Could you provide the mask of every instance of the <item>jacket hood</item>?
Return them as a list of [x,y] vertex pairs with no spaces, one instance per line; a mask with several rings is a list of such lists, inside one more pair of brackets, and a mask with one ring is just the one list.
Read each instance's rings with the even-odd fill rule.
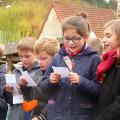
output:
[[[21,70],[26,71],[27,71],[29,70],[25,68],[21,62],[20,62],[16,64],[14,64],[15,70],[16,72],[16,70],[21,71]],[[40,66],[38,62],[39,61],[35,61],[31,69],[30,70],[38,68],[40,68]]]
[[6,65],[7,64],[0,64],[0,73],[6,73],[7,70]]

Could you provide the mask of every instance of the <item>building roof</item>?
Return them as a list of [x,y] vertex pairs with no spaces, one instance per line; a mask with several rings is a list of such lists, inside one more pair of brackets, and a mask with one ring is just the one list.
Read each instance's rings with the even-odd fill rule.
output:
[[80,7],[79,9],[77,5],[76,7],[74,3],[74,5],[70,5],[62,4],[61,2],[54,0],[52,4],[54,8],[61,23],[63,22],[61,21],[63,21],[65,17],[72,16],[77,14],[83,12],[87,13],[88,16],[87,17],[89,23],[91,27],[91,31],[94,31],[97,37],[102,38],[103,34],[103,27],[106,22],[113,19],[115,16],[115,14],[113,10],[111,9],[99,8],[91,7],[85,6],[87,7],[80,5]]
[[17,47],[18,41],[14,42],[12,42],[8,44],[5,45],[5,55],[9,55],[17,53]]

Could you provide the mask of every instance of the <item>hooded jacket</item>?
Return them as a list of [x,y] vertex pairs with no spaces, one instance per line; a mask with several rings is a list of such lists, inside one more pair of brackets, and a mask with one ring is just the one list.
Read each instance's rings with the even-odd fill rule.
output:
[[98,52],[93,51],[90,47],[88,47],[82,51],[77,55],[70,59],[73,61],[74,61],[74,65],[73,72],[77,73],[79,75],[80,79],[80,84],[70,84],[69,79],[69,77],[65,77],[61,79],[59,83],[55,84],[50,83],[49,79],[50,75],[53,71],[52,66],[59,67],[68,67],[63,59],[63,57],[69,55],[64,51],[66,50],[62,49],[54,56],[51,64],[46,71],[44,76],[40,84],[43,90],[46,94],[49,94],[48,107],[48,120],[93,120],[93,116],[95,112],[96,104],[98,99],[100,88],[99,82],[96,79],[96,70],[98,63],[99,65],[100,59],[97,53]]

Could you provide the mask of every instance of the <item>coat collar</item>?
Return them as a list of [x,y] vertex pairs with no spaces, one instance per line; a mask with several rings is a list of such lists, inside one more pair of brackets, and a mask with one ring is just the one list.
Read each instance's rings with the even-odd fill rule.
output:
[[40,66],[38,62],[39,61],[35,61],[33,65],[30,70],[26,69],[23,65],[22,63],[18,63],[18,65],[15,65],[15,70],[21,71],[21,69],[24,71],[30,71],[37,68],[40,68]]
[[[80,55],[84,56],[94,54],[98,54],[98,52],[93,50],[88,44],[85,44],[85,46],[82,51],[83,52],[81,52],[76,56],[82,56]],[[65,52],[64,47],[60,49],[59,52],[61,55],[65,56],[69,55]]]

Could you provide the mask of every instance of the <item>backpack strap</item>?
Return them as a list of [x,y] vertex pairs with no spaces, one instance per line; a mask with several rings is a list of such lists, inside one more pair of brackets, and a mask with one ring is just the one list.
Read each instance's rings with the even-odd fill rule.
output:
[[63,56],[64,61],[66,64],[70,72],[72,72],[74,67],[74,62],[71,60],[69,56],[65,56],[64,58]]

